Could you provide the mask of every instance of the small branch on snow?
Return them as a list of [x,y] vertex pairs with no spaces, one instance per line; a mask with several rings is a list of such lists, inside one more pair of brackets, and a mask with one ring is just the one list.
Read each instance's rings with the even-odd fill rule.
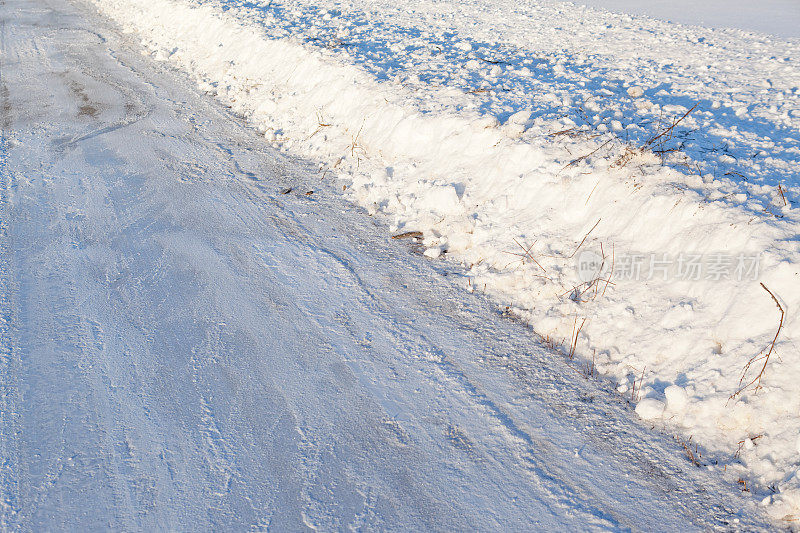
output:
[[650,138],[644,145],[644,147],[648,147],[653,145],[657,140],[667,135],[671,134],[675,127],[679,124],[691,113],[697,108],[699,104],[696,104],[691,108],[683,115],[672,123],[671,126],[666,129],[660,133]]
[[[781,314],[777,331],[769,346],[750,359],[744,367],[739,384],[739,389],[728,398],[734,399],[750,387],[755,385],[754,390],[757,392],[761,387],[761,382],[770,357],[774,350],[775,344],[783,326],[785,315],[785,311],[776,296],[768,289],[764,283],[760,283],[761,287],[768,293],[778,308]],[[762,359],[764,362],[758,374],[749,382],[743,385],[744,381],[749,370],[752,365]]]

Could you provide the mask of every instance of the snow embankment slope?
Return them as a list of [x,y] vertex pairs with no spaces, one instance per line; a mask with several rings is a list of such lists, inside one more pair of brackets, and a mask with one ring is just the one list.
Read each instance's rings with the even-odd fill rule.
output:
[[[796,343],[800,326],[795,310],[800,304],[800,190],[795,169],[800,156],[799,44],[740,32],[689,28],[621,15],[580,12],[545,3],[517,6],[511,2],[414,2],[401,10],[388,2],[307,3],[93,0],[100,10],[140,36],[150,53],[184,68],[278,146],[320,161],[320,179],[338,179],[345,194],[374,214],[381,214],[396,234],[421,234],[425,254],[433,259],[443,255],[464,265],[463,287],[490,293],[505,310],[529,322],[541,337],[615,380],[619,392],[633,399],[641,416],[707,448],[697,462],[712,468],[718,465],[732,484],[744,480],[775,517],[794,521],[800,514],[800,397],[795,393],[800,374]],[[763,378],[754,382],[764,361],[747,362],[770,352]]]

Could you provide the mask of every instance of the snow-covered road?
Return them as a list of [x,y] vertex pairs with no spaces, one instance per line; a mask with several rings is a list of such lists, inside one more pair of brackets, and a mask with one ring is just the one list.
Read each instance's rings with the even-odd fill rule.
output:
[[764,527],[751,502],[718,481],[719,471],[693,468],[680,445],[633,422],[632,410],[602,384],[587,379],[537,343],[524,327],[500,318],[489,303],[447,284],[448,266],[425,261],[350,207],[302,163],[282,157],[250,129],[168,67],[152,63],[104,22],[63,0],[0,0],[1,192],[0,249],[0,528],[153,530],[270,529],[529,530],[536,527],[671,530]]

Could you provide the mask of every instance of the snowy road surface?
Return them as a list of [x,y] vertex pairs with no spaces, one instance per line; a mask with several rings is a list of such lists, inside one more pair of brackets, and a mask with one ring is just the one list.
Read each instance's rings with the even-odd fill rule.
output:
[[450,285],[443,264],[433,265],[384,235],[364,214],[349,209],[304,164],[281,157],[248,128],[174,72],[140,55],[130,41],[89,12],[60,0],[0,0],[2,43],[0,54],[2,214],[0,220],[0,528],[29,530],[276,529],[524,530],[536,527],[671,530],[763,527],[750,502],[717,480],[718,471],[693,468],[677,443],[638,424],[621,399],[538,346],[524,328],[497,316],[489,304]]

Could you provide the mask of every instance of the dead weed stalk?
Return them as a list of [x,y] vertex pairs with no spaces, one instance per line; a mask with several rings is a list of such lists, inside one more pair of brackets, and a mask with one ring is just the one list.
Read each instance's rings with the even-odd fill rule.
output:
[[[728,399],[734,399],[750,387],[755,385],[754,390],[756,392],[762,387],[761,382],[771,355],[774,350],[775,344],[782,329],[785,316],[785,312],[777,297],[769,290],[763,282],[759,284],[770,296],[780,311],[780,317],[778,327],[775,335],[769,345],[747,362],[743,369],[739,384],[738,390],[731,395]],[[758,373],[754,378],[745,384],[746,377],[751,367],[756,363],[763,360],[763,364]]]

